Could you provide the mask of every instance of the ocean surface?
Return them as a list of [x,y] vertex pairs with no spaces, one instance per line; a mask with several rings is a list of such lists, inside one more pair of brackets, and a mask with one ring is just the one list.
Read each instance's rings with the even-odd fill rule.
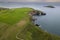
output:
[[[14,8],[15,8],[28,7],[33,8],[37,10],[40,10],[46,13],[46,15],[44,16],[34,16],[38,19],[35,21],[35,25],[36,24],[42,25],[41,26],[42,29],[47,31],[48,32],[52,34],[60,35],[60,3],[59,2],[51,3],[53,2],[45,3],[22,3],[10,2],[5,3],[7,2],[3,3],[2,1],[0,4],[0,8],[1,7]],[[51,8],[45,7],[43,7],[48,5],[51,5],[55,7],[56,8]]]

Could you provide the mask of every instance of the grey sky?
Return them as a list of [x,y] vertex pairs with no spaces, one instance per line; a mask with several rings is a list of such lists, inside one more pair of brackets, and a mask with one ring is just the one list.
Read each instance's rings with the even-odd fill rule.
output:
[[0,2],[60,2],[60,0],[0,0]]

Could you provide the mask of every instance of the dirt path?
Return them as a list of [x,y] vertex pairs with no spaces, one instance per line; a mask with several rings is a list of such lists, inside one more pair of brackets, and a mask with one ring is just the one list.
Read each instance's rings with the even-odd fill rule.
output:
[[26,20],[23,20],[19,22],[15,25],[19,26],[22,26],[26,24]]
[[[7,29],[5,33],[4,33],[0,39],[0,40],[7,39],[8,36],[9,38],[9,36],[15,32],[15,33],[20,30],[17,30],[26,24],[26,20],[22,20],[20,21]],[[14,35],[12,35],[12,36],[13,36]],[[13,33],[12,33],[12,32],[13,32]]]

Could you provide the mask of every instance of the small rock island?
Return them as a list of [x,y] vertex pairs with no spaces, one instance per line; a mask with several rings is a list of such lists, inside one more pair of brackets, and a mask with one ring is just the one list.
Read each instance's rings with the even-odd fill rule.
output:
[[53,6],[48,5],[50,6],[43,6],[45,7],[52,8],[56,8]]

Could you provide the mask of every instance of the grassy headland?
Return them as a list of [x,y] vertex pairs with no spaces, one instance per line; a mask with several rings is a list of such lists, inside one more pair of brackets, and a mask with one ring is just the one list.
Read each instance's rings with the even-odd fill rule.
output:
[[32,8],[15,8],[17,9],[12,9],[6,10],[8,9],[4,10],[0,10],[0,40],[60,40],[60,37],[59,36],[53,35],[43,31],[42,29],[34,25],[33,24],[30,20],[29,18],[31,17],[28,15],[29,11],[32,11]]

